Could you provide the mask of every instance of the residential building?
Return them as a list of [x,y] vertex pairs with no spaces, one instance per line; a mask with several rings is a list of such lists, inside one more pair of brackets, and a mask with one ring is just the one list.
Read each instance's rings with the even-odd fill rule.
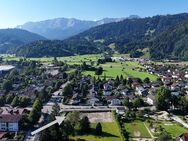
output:
[[15,132],[19,131],[19,121],[20,121],[22,116],[20,115],[12,115],[8,114],[6,115],[0,115],[0,131],[6,131]]

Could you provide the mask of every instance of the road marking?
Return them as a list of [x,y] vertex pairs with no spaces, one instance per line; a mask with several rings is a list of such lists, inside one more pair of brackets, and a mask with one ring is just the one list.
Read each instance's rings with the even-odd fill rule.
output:
[[59,116],[54,117],[56,118],[56,120],[51,122],[51,123],[48,124],[42,127],[41,127],[38,129],[32,132],[31,131],[31,135],[34,135],[42,131],[42,130],[46,130],[44,129],[48,128],[53,125],[57,123],[60,125],[64,120],[65,118],[65,116],[61,117]]

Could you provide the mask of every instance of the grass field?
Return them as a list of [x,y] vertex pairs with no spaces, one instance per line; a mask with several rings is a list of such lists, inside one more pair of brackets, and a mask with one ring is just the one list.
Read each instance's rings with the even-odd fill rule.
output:
[[131,138],[136,137],[149,138],[151,137],[146,128],[143,121],[137,120],[134,121],[129,123],[125,123],[125,127],[126,131],[130,134],[129,135]]
[[[151,121],[153,121],[153,125],[156,127],[159,127],[160,126],[173,137],[175,138],[182,134],[183,133],[188,132],[188,129],[185,128],[177,123],[169,121],[157,121],[157,122],[153,120]],[[148,128],[149,128],[149,123],[147,122],[145,122]],[[158,136],[158,134],[156,133],[151,133],[155,136]],[[157,130],[158,132],[158,129]]]
[[[63,57],[57,57],[58,60],[63,61],[69,64],[81,64],[83,62],[90,63],[92,61],[97,61],[100,57],[101,59],[101,55],[99,54],[92,54],[90,55],[79,55],[75,56]],[[54,58],[52,57],[44,57],[42,58],[29,58],[27,59],[32,60],[41,61],[43,63],[51,63]],[[7,61],[14,60],[18,60],[22,57],[16,57],[13,55],[11,55],[1,54],[0,57],[3,57],[4,59],[5,60],[9,60]]]
[[[156,80],[157,78],[157,76],[149,74],[146,72],[141,72],[140,73],[139,68],[144,68],[137,63],[139,62],[132,62],[128,61],[126,62],[115,62],[99,65],[103,67],[104,71],[102,75],[101,76],[107,75],[106,76],[107,78],[111,77],[114,78],[118,75],[120,76],[121,74],[126,77],[130,76],[135,77],[137,77],[143,79],[149,76],[150,80]],[[94,54],[90,55],[83,55],[64,57],[57,57],[58,60],[63,61],[67,63],[72,65],[75,64],[81,64],[84,62],[88,63],[86,64],[91,64],[91,62],[95,62],[103,55],[99,54]],[[47,58],[43,57],[44,58],[29,58],[27,59],[40,61],[43,63],[51,63],[54,58],[52,57]],[[0,56],[4,58],[4,60],[19,60],[20,58],[13,55],[1,54]],[[92,71],[86,71],[82,73],[85,75],[90,75],[94,76],[96,72]],[[119,55],[119,56],[123,55],[124,56],[126,55],[124,54]],[[117,56],[116,54],[115,56]]]
[[[92,133],[88,135],[78,136],[72,137],[72,139],[76,139],[80,138],[81,139],[85,139],[87,141],[122,141],[122,139],[119,131],[118,126],[115,122],[111,122],[107,123],[101,123],[102,125],[103,135],[100,137],[95,136],[94,133]],[[94,130],[96,126],[96,125],[94,122],[92,125],[92,129]]]
[[[103,67],[103,71],[104,70],[102,75],[100,76],[102,76],[106,75],[107,79],[109,77],[115,78],[118,74],[120,77],[121,73],[124,77],[132,76],[133,77],[137,77],[143,79],[147,77],[149,77],[151,81],[152,80],[156,80],[157,78],[157,76],[146,73],[148,72],[143,72],[139,71],[139,68],[144,68],[137,63],[139,62],[132,62],[128,61],[126,62],[116,62],[108,63],[100,65],[100,66]],[[90,75],[95,76],[95,72],[93,71],[87,71],[83,72],[83,74],[88,75]]]
[[188,129],[185,128],[176,123],[170,123],[173,125],[166,125],[166,123],[162,123],[158,124],[161,125],[167,132],[171,134],[171,136],[176,137],[177,137],[183,133],[188,132]]

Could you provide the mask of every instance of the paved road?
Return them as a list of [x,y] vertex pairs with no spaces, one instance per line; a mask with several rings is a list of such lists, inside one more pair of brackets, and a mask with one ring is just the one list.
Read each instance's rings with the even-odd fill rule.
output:
[[39,134],[35,134],[33,137],[31,134],[31,132],[28,132],[26,136],[24,141],[39,141],[39,137],[40,135]]
[[114,110],[110,108],[100,109],[93,109],[95,108],[87,109],[82,109],[78,108],[80,109],[62,109],[61,108],[60,113],[65,112],[79,111],[82,112],[106,112]]

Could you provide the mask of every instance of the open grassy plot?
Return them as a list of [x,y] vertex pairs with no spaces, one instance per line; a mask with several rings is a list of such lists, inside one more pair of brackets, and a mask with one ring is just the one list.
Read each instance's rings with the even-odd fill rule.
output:
[[79,136],[71,137],[74,139],[79,139],[77,138],[84,139],[87,141],[122,141],[122,139],[119,131],[118,126],[115,122],[110,122],[108,123],[101,123],[102,125],[103,135],[100,137],[94,135],[94,130],[96,126],[96,123],[93,123],[92,126],[92,130],[93,130],[91,134],[87,135]]
[[57,59],[61,61],[67,62],[69,64],[80,64],[84,62],[89,63],[90,65],[91,61],[95,61],[96,62],[100,57],[101,59],[101,55],[99,54],[93,54],[91,55],[81,55],[66,57],[58,57]]
[[[93,54],[89,55],[79,55],[75,56],[61,57],[57,57],[58,60],[63,61],[69,64],[81,64],[82,62],[91,63],[89,62],[94,61],[96,62],[100,57],[101,59],[101,55],[99,54]],[[40,61],[44,63],[51,63],[51,61],[55,58],[51,57],[45,57],[41,58],[26,58],[32,60]],[[4,54],[0,55],[0,56],[4,58],[4,60],[18,60],[22,57],[16,57],[13,55],[9,55]]]
[[128,130],[129,135],[131,138],[138,137],[145,138],[149,138],[151,137],[149,133],[148,132],[148,131],[145,126],[143,121],[137,120],[135,120],[135,121],[127,123],[124,124],[126,125],[124,125],[127,132]]
[[162,130],[168,132],[171,136],[176,138],[178,136],[185,132],[188,132],[188,129],[185,128],[181,125],[175,122],[169,121],[161,121],[149,120],[152,121],[153,125],[153,128],[155,128],[155,132],[151,131],[151,127],[149,127],[149,123],[147,122],[145,122],[147,126],[150,130],[154,136],[158,136],[159,135],[161,131],[160,128],[162,128]]
[[185,132],[188,132],[188,129],[187,129],[176,123],[172,123],[165,122],[158,124],[162,126],[162,128],[163,128],[174,137],[176,137],[180,135]]
[[[116,62],[108,63],[100,65],[104,70],[102,76],[106,75],[106,77],[110,77],[114,78],[118,75],[120,76],[121,74],[126,77],[130,76],[135,77],[137,77],[143,79],[147,77],[149,77],[151,81],[152,80],[156,80],[157,78],[157,76],[146,73],[148,72],[139,71],[141,70],[139,69],[144,67],[138,64],[140,63],[136,62],[133,62],[127,61],[125,62]],[[94,76],[95,74],[95,72],[91,71],[85,71],[84,74],[86,75],[90,75]]]

